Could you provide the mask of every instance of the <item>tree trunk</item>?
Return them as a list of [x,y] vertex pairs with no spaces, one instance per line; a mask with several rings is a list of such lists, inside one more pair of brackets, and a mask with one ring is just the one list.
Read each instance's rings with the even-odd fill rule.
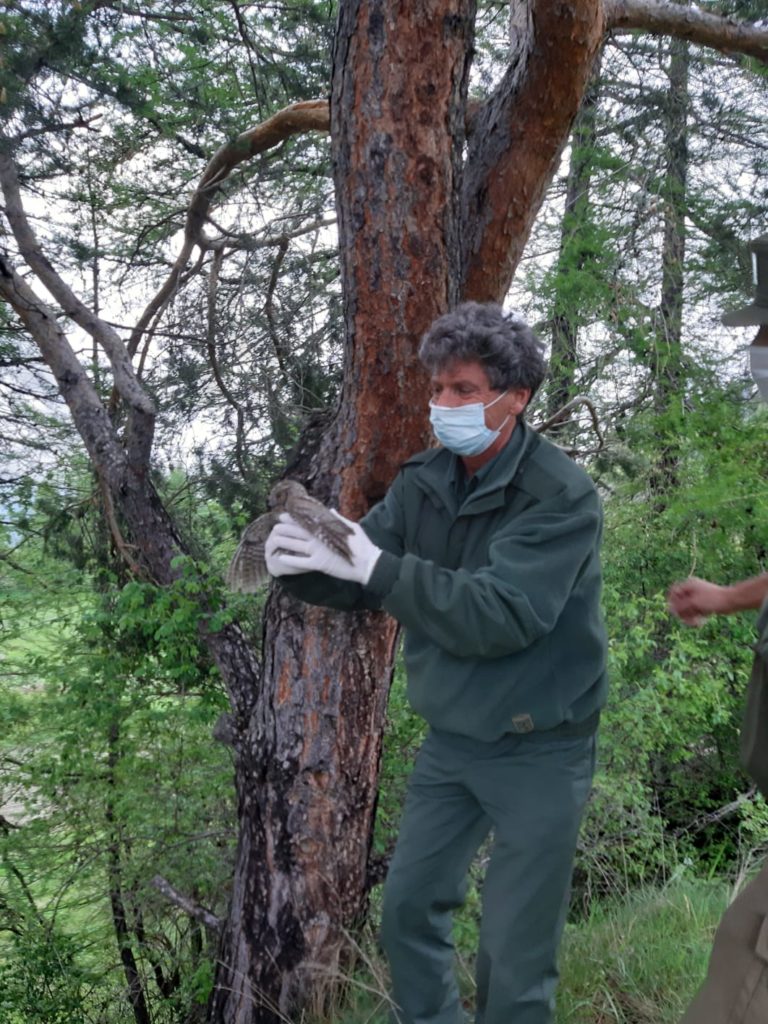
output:
[[463,296],[480,301],[501,301],[508,291],[514,273],[579,108],[603,34],[603,8],[599,0],[581,0],[577,3],[555,4],[539,0],[512,0],[510,67],[496,91],[475,120],[469,144],[462,196]]
[[[344,388],[337,417],[318,440],[304,477],[313,493],[356,519],[383,495],[403,459],[426,444],[426,380],[416,361],[416,343],[427,326],[455,300],[458,277],[458,179],[462,144],[467,68],[475,10],[469,0],[431,0],[415,6],[350,0],[341,6],[334,58],[331,117],[346,331]],[[319,1010],[351,957],[346,933],[364,918],[367,894],[366,875],[375,806],[383,724],[397,636],[396,623],[378,613],[331,613],[298,603],[275,588],[267,605],[262,684],[246,741],[238,750],[237,785],[241,826],[230,915],[224,935],[210,1019],[225,1024],[271,1024],[310,1004]]]
[[[105,810],[108,836],[107,859],[107,873],[109,885],[109,896],[113,923],[119,953],[126,981],[127,993],[136,1024],[152,1024],[143,983],[133,949],[122,889],[121,839],[119,827],[115,817],[114,805],[109,797]],[[113,788],[115,772],[119,759],[119,725],[115,722],[110,726],[109,735],[107,779],[109,786]]]
[[[589,215],[591,174],[596,136],[596,111],[600,86],[600,61],[597,60],[572,133],[564,213],[556,273],[557,278],[555,299],[552,318],[552,342],[546,415],[552,416],[567,403],[574,393],[573,389],[575,373],[578,366],[578,332],[580,319],[578,306],[570,289],[566,290],[568,301],[562,301],[558,282],[563,281],[570,270],[582,271],[589,257],[589,250],[585,250],[581,237],[581,229]],[[553,433],[561,431],[567,420],[553,428]]]
[[[671,401],[678,400],[684,367],[682,347],[682,323],[684,300],[684,266],[686,242],[685,218],[688,162],[687,125],[688,107],[689,45],[685,40],[671,39],[669,45],[669,84],[664,123],[665,149],[665,176],[661,194],[663,202],[663,229],[661,297],[659,307],[651,365],[654,381],[654,403],[657,414],[662,417],[669,412]],[[666,424],[657,466],[651,477],[651,488],[658,495],[657,507],[663,507],[663,494],[675,484],[677,476],[678,448],[673,424]]]

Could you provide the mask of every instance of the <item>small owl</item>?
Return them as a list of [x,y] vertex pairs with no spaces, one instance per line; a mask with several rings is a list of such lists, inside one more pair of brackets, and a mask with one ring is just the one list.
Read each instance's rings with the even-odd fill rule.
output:
[[293,480],[285,480],[277,483],[270,492],[267,503],[270,511],[259,517],[246,527],[232,559],[226,577],[226,583],[230,590],[251,593],[268,579],[265,558],[265,541],[282,512],[288,512],[296,522],[340,555],[351,562],[351,554],[346,537],[352,532],[349,526],[335,516],[321,503],[310,496],[301,484]]

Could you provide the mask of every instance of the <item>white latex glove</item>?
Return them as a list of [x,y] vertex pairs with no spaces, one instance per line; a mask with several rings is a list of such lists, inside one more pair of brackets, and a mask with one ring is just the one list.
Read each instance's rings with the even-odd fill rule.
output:
[[332,510],[335,515],[349,526],[351,531],[347,538],[350,551],[351,562],[329,548],[318,538],[299,525],[288,514],[283,514],[269,535],[265,544],[265,558],[268,571],[274,576],[291,575],[312,571],[321,572],[339,579],[352,581],[364,585],[368,583],[381,550],[372,543],[359,525]]
[[[308,532],[292,519],[289,514],[283,513],[267,537],[264,547],[265,562],[268,573],[274,577],[299,574],[308,571],[305,552],[306,542],[311,536]],[[301,568],[296,562],[296,553],[303,554]]]

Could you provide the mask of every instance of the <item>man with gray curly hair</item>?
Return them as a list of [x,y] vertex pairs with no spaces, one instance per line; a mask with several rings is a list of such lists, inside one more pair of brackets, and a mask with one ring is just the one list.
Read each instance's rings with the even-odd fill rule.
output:
[[521,387],[530,389],[530,399],[534,396],[545,376],[546,370],[542,344],[525,321],[514,314],[505,314],[498,305],[467,302],[437,319],[425,334],[418,349],[419,358],[431,375],[435,375],[451,362],[477,362],[484,367],[491,390],[502,391],[512,387]]
[[407,460],[384,498],[358,524],[348,520],[350,558],[343,557],[283,513],[265,543],[266,568],[290,592],[306,601],[341,609],[384,608],[404,625],[409,701],[430,727],[413,769],[399,834],[384,889],[381,937],[391,968],[395,1019],[402,1024],[461,1024],[463,1011],[453,967],[451,914],[463,901],[470,862],[491,830],[495,839],[483,885],[483,910],[476,967],[476,1021],[480,1024],[548,1024],[552,1017],[557,976],[557,951],[565,920],[576,839],[594,771],[595,734],[606,688],[604,631],[601,614],[599,549],[603,515],[588,474],[526,424],[523,413],[546,373],[541,344],[525,322],[494,305],[466,303],[433,322],[418,352],[431,377],[430,420],[438,445]]

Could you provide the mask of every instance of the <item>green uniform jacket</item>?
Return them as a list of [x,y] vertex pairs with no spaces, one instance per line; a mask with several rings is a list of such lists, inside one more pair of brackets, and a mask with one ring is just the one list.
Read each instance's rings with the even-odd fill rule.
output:
[[405,655],[410,703],[433,728],[491,742],[508,733],[594,725],[606,692],[606,641],[600,606],[601,583],[599,557],[602,522],[600,502],[590,477],[559,449],[520,422],[506,447],[462,489],[464,474],[456,456],[442,448],[422,452],[406,462],[383,500],[361,521],[367,534],[383,551],[366,588],[317,573],[279,578],[285,588],[307,602],[343,609],[383,608],[405,626]]

